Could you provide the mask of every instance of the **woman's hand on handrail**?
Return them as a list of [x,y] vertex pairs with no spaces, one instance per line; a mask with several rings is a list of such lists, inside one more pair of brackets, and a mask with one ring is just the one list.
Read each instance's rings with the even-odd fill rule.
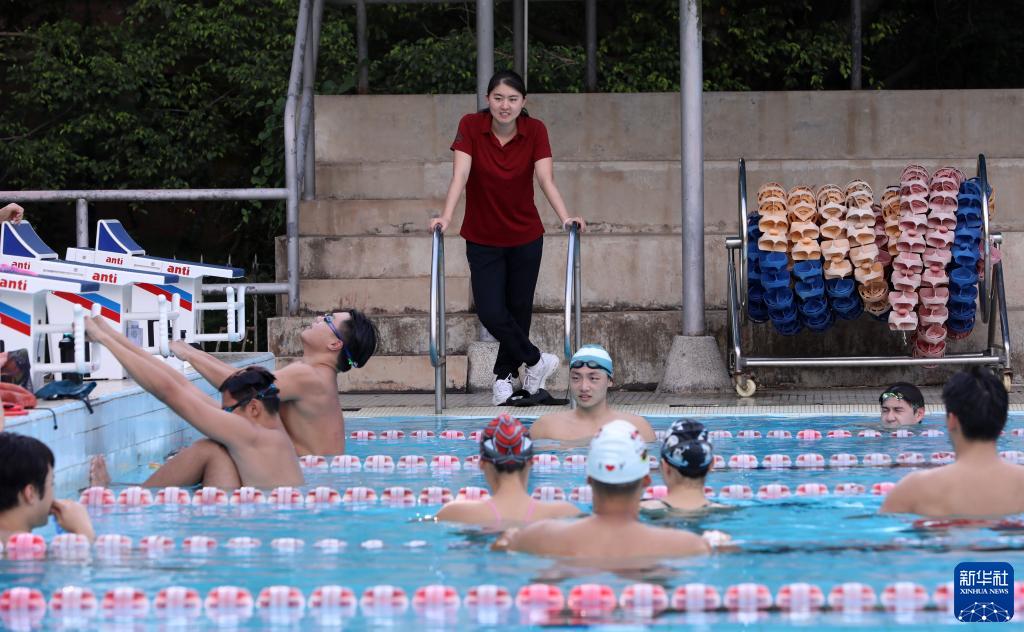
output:
[[571,224],[577,224],[579,228],[580,232],[585,232],[586,228],[586,223],[582,216],[578,216],[574,217],[570,217],[563,221],[562,226],[564,230],[569,230]]
[[429,226],[430,232],[433,233],[435,229],[439,227],[442,233],[446,231],[449,225],[451,220],[443,217],[433,217],[430,221]]

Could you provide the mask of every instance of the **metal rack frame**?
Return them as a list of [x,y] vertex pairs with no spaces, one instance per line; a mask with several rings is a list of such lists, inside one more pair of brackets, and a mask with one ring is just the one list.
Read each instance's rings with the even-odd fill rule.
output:
[[[986,162],[983,154],[978,154],[977,173],[982,182],[983,250],[985,265],[984,279],[979,281],[979,315],[982,323],[988,324],[986,349],[980,352],[948,354],[941,358],[915,358],[911,356],[851,356],[791,357],[747,356],[742,337],[742,325],[747,319],[747,196],[745,160],[739,159],[738,194],[739,237],[726,237],[728,314],[727,324],[728,350],[728,367],[738,394],[744,397],[752,396],[757,388],[749,369],[761,367],[841,367],[971,365],[984,365],[996,367],[1002,372],[1004,385],[1009,389],[1012,378],[1009,326],[1005,294],[1002,263],[991,264],[991,245],[1003,243],[1001,233],[990,233]],[[1001,334],[998,344],[996,337],[997,324]]]

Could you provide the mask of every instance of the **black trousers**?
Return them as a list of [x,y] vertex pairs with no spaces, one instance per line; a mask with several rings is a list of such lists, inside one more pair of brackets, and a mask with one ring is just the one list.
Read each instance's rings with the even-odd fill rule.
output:
[[540,351],[529,339],[534,296],[543,250],[543,236],[534,241],[516,247],[492,247],[467,241],[466,250],[476,311],[481,322],[500,344],[493,371],[496,376],[518,375],[520,364],[533,365],[540,360]]

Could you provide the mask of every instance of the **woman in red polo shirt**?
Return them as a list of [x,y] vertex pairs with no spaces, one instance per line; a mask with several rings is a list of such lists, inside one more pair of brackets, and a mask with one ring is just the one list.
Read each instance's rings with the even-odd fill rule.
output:
[[465,240],[476,312],[484,326],[500,343],[494,367],[493,405],[503,404],[516,389],[520,365],[527,365],[521,388],[534,395],[559,366],[558,356],[540,351],[529,339],[534,295],[542,256],[544,228],[533,198],[533,180],[535,175],[545,196],[564,227],[573,222],[585,227],[582,217],[570,217],[553,178],[553,160],[545,125],[524,111],[527,93],[522,78],[512,71],[500,71],[488,83],[488,108],[462,117],[453,145],[453,174],[442,215],[431,220],[429,229],[448,227],[462,192],[466,192],[465,215],[460,234]]

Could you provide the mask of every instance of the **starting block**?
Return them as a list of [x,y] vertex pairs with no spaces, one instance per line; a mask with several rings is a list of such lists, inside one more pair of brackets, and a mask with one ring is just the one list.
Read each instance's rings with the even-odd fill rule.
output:
[[[168,284],[179,280],[176,275],[61,260],[39,237],[29,222],[4,222],[0,231],[0,263],[33,274],[87,282],[97,289],[90,291],[66,291],[52,288],[45,298],[47,313],[51,322],[71,322],[76,309],[89,310],[103,317],[124,334],[130,321],[140,321],[143,337],[141,347],[146,351],[166,357],[170,356],[169,343],[177,329],[173,324],[180,317],[179,298],[173,295],[169,302],[166,297],[160,297],[153,309],[138,310],[132,302],[134,283]],[[107,349],[97,346],[98,356],[92,356],[97,365],[90,373],[91,379],[124,379],[126,374],[120,364]],[[60,335],[50,335],[49,340],[50,358],[59,358]]]
[[[202,286],[204,277],[236,280],[244,276],[244,269],[198,262],[147,256],[145,251],[128,233],[119,220],[99,220],[97,224],[95,248],[67,248],[67,260],[99,265],[112,265],[139,271],[173,274],[178,277],[175,281],[162,284],[152,283],[136,283],[133,292],[133,304],[142,309],[153,309],[160,297],[170,299],[175,294],[179,295],[182,314],[176,323],[178,337],[190,343],[211,341],[242,342],[245,338],[245,295],[244,286],[236,292],[233,287],[225,286],[225,302],[203,302]],[[203,334],[202,316],[203,311],[226,311],[227,333]]]
[[[97,372],[100,368],[100,346],[90,342],[89,360],[86,355],[84,317],[87,313],[81,305],[74,305],[70,312],[70,318],[63,321],[48,319],[47,298],[51,292],[62,292],[74,294],[92,293],[99,290],[99,283],[40,275],[36,276],[11,272],[0,272],[0,338],[5,350],[26,349],[28,353],[32,383],[41,386],[41,376],[51,373],[75,372],[83,374]],[[71,334],[74,339],[74,358],[72,362],[59,362],[59,351],[46,363],[44,354],[47,335],[59,339],[65,334]],[[95,303],[90,311],[93,316],[100,316],[100,307]]]

